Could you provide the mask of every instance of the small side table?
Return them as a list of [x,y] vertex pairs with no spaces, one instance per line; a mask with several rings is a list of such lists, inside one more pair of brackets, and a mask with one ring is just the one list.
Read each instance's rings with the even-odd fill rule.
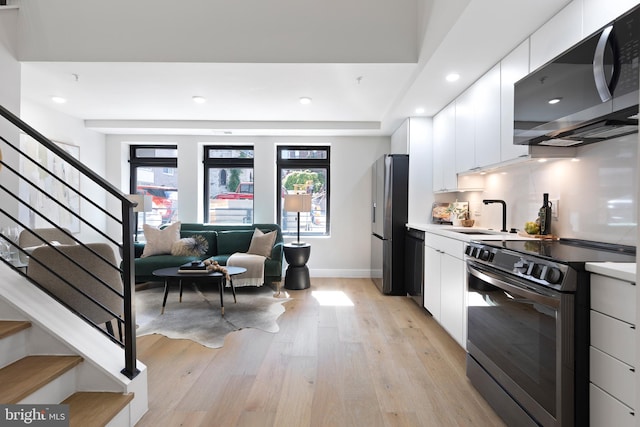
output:
[[310,278],[308,268],[306,264],[310,256],[310,245],[305,243],[301,245],[293,244],[289,243],[284,245],[284,252],[285,258],[288,264],[285,277],[285,289],[298,290],[306,289],[310,287]]

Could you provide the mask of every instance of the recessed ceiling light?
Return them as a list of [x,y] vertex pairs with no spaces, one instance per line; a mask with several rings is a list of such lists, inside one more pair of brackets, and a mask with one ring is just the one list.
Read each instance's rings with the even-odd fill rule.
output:
[[51,98],[52,102],[59,104],[63,104],[67,102],[67,101],[65,98],[57,96],[52,96]]
[[425,113],[425,109],[421,107],[417,108],[416,107],[415,113],[418,114],[423,114]]
[[457,73],[451,73],[446,76],[446,80],[449,82],[453,82],[457,81],[460,77],[461,76]]
[[559,97],[560,98],[554,98],[549,100],[548,103],[553,105],[554,104],[560,103],[559,102],[563,99]]
[[306,105],[311,103],[312,101],[313,100],[309,97],[300,97],[299,100],[300,104]]
[[195,103],[202,104],[206,102],[206,98],[205,98],[201,96],[193,96],[192,99]]

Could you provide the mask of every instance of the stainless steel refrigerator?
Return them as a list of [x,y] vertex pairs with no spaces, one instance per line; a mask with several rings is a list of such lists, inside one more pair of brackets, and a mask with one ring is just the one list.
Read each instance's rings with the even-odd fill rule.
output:
[[405,232],[408,215],[408,180],[409,156],[392,154],[383,156],[374,163],[372,170],[372,216],[371,273],[373,281],[383,294],[394,295],[406,295],[403,276],[405,239]]

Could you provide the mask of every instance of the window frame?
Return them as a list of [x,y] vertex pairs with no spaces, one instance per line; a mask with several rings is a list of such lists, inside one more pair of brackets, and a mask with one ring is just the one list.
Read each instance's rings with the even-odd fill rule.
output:
[[177,150],[177,145],[164,145],[147,144],[143,145],[130,145],[130,153],[129,157],[130,169],[130,194],[135,194],[137,191],[137,167],[158,167],[173,168],[177,169],[178,165],[177,155],[174,157],[143,157],[137,155],[137,149],[172,149]]
[[[203,218],[208,224],[209,220],[209,213],[210,187],[209,183],[210,175],[210,169],[217,168],[226,169],[237,168],[252,169],[253,183],[255,183],[255,147],[251,144],[234,145],[224,144],[206,144],[203,148]],[[213,158],[209,156],[209,149],[222,150],[245,150],[253,152],[254,157],[238,158]],[[255,222],[255,185],[254,188],[254,197],[252,201],[253,205],[253,222]]]
[[[282,169],[326,169],[325,196],[326,203],[325,222],[325,232],[311,232],[303,230],[299,231],[301,236],[317,236],[328,237],[331,235],[330,218],[330,192],[331,172],[330,168],[331,160],[331,148],[329,144],[324,145],[297,145],[284,144],[277,145],[276,166],[276,210],[277,214],[276,222],[282,229],[282,199],[281,195],[282,183]],[[326,151],[326,159],[282,159],[282,153],[287,150],[292,151]],[[287,232],[283,229],[282,234],[286,236],[296,236],[297,232]]]

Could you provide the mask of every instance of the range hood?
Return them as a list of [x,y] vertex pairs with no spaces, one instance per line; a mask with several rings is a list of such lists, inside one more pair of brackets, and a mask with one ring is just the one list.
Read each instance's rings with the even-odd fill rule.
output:
[[[609,117],[604,117],[588,123],[584,123],[576,127],[563,129],[535,136],[535,130],[531,129],[527,130],[520,129],[519,135],[529,134],[528,145],[534,145],[562,147],[579,146],[603,141],[628,135],[633,134],[638,132],[638,107],[631,111],[632,115],[624,114],[619,114]],[[518,123],[514,124],[517,128]]]
[[544,145],[552,147],[565,147],[578,146],[612,139],[638,132],[638,109],[640,73],[640,6],[638,6],[519,81],[514,85],[514,144],[525,145]]

